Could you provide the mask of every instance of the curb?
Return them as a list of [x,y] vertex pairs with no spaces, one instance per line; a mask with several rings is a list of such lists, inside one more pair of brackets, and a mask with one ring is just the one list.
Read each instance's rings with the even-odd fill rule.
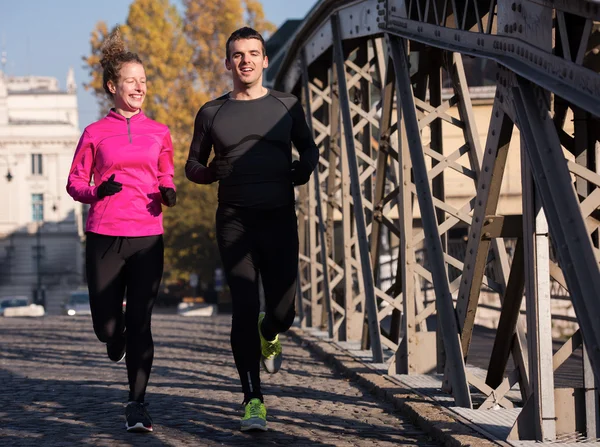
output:
[[510,444],[500,441],[492,441],[468,426],[449,410],[438,404],[432,399],[418,393],[414,390],[405,386],[380,372],[367,363],[361,361],[334,342],[317,337],[297,327],[293,327],[285,333],[296,342],[308,348],[312,354],[344,375],[352,379],[372,394],[394,405],[395,408],[406,416],[418,427],[435,440],[448,447],[472,446],[477,447],[505,446]]

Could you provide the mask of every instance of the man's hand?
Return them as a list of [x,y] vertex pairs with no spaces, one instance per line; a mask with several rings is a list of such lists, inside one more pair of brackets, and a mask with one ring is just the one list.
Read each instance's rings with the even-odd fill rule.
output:
[[118,182],[114,181],[115,175],[116,174],[112,174],[110,178],[102,183],[97,189],[97,196],[100,200],[107,196],[111,196],[121,191],[122,189],[122,184]]
[[159,188],[164,204],[169,207],[172,207],[176,205],[176,191],[172,188],[171,187],[159,186]]
[[305,162],[301,160],[296,160],[292,163],[291,172],[292,183],[296,186],[305,184],[309,181],[312,170],[310,166]]
[[212,161],[208,166],[208,168],[212,173],[212,175],[215,181],[223,179],[227,177],[232,173],[233,167],[229,161],[225,159],[219,157],[215,157]]

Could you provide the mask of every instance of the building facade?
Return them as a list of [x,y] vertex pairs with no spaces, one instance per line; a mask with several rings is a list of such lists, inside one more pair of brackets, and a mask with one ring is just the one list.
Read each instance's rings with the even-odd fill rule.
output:
[[35,76],[9,77],[0,72],[0,211],[0,296],[23,295],[45,305],[47,313],[58,313],[67,294],[83,282],[82,225],[82,207],[68,196],[65,186],[74,151],[80,134],[75,80],[71,69],[66,78],[66,88],[61,90],[57,78]]

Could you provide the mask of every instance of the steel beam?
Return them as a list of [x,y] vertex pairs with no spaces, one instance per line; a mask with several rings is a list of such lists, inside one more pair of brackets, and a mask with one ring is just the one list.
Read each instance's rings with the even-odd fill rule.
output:
[[[529,375],[531,391],[529,398],[532,402],[533,417],[536,440],[554,440],[556,436],[556,417],[554,393],[554,377],[552,363],[552,343],[550,293],[550,269],[548,227],[545,214],[540,203],[539,194],[535,188],[530,170],[530,163],[524,150],[522,154],[522,179],[523,190],[522,197],[524,218],[523,223],[523,233],[524,249],[527,254],[524,265],[529,353]],[[519,120],[520,126],[527,126],[525,122]],[[521,135],[528,133],[525,128]]]
[[531,161],[532,172],[548,219],[548,223],[559,259],[571,296],[596,379],[600,379],[600,315],[597,304],[597,298],[600,294],[600,271],[579,205],[571,187],[570,175],[562,151],[556,130],[547,111],[538,109],[538,103],[545,101],[545,97],[535,87],[521,78],[514,91],[516,109],[521,123],[520,128],[526,141],[527,154]]
[[452,391],[457,405],[470,408],[472,405],[459,338],[455,314],[444,264],[444,256],[435,213],[423,152],[410,79],[408,62],[404,41],[394,36],[390,36],[390,48],[397,78],[398,102],[401,106],[407,132],[409,151],[418,192],[418,197],[426,238],[426,244],[430,259],[437,305],[447,356],[447,364],[451,371]]
[[351,189],[354,207],[354,212],[360,257],[362,272],[362,277],[365,290],[365,305],[369,327],[370,342],[374,362],[383,363],[383,353],[381,343],[377,308],[373,280],[372,266],[369,256],[369,249],[363,204],[360,188],[360,184],[352,123],[346,79],[346,74],[341,36],[339,30],[339,19],[337,15],[332,15],[331,22],[334,39],[334,58],[339,86],[340,106],[342,117],[350,177],[353,185]]
[[595,115],[600,117],[600,102],[596,100],[600,95],[600,79],[597,74],[577,64],[554,55],[517,37],[484,34],[460,30],[406,19],[387,11],[385,18],[381,20],[379,25],[382,31],[434,47],[494,60],[516,73]]
[[[327,263],[328,258],[325,240],[325,228],[323,216],[322,205],[320,181],[319,164],[318,162],[313,173],[315,206],[311,209],[316,209],[317,222],[320,252],[320,257],[323,279],[322,293],[327,315],[327,325],[329,336],[332,339],[334,335],[333,331],[334,329],[333,315],[329,282],[329,271]],[[308,109],[307,118],[307,122],[314,139],[315,135],[313,127],[312,114],[310,109],[311,99],[309,85],[308,68],[305,57],[303,57],[303,93],[305,105]],[[314,229],[312,220],[310,223]]]

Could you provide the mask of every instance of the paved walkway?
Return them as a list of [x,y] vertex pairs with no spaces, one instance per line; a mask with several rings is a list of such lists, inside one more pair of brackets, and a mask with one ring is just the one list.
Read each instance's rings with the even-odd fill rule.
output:
[[124,429],[123,402],[127,398],[125,364],[113,364],[105,356],[104,346],[95,339],[88,317],[45,317],[40,319],[0,318],[0,446],[117,446],[254,445],[325,446],[427,446],[436,444],[391,405],[382,401],[326,366],[292,338],[284,337],[284,369],[276,375],[263,377],[270,430],[265,433],[245,434],[238,431],[242,398],[229,347],[229,316],[203,317],[183,317],[175,315],[155,315],[153,323],[156,355],[147,398],[155,429],[153,434],[131,434]]

